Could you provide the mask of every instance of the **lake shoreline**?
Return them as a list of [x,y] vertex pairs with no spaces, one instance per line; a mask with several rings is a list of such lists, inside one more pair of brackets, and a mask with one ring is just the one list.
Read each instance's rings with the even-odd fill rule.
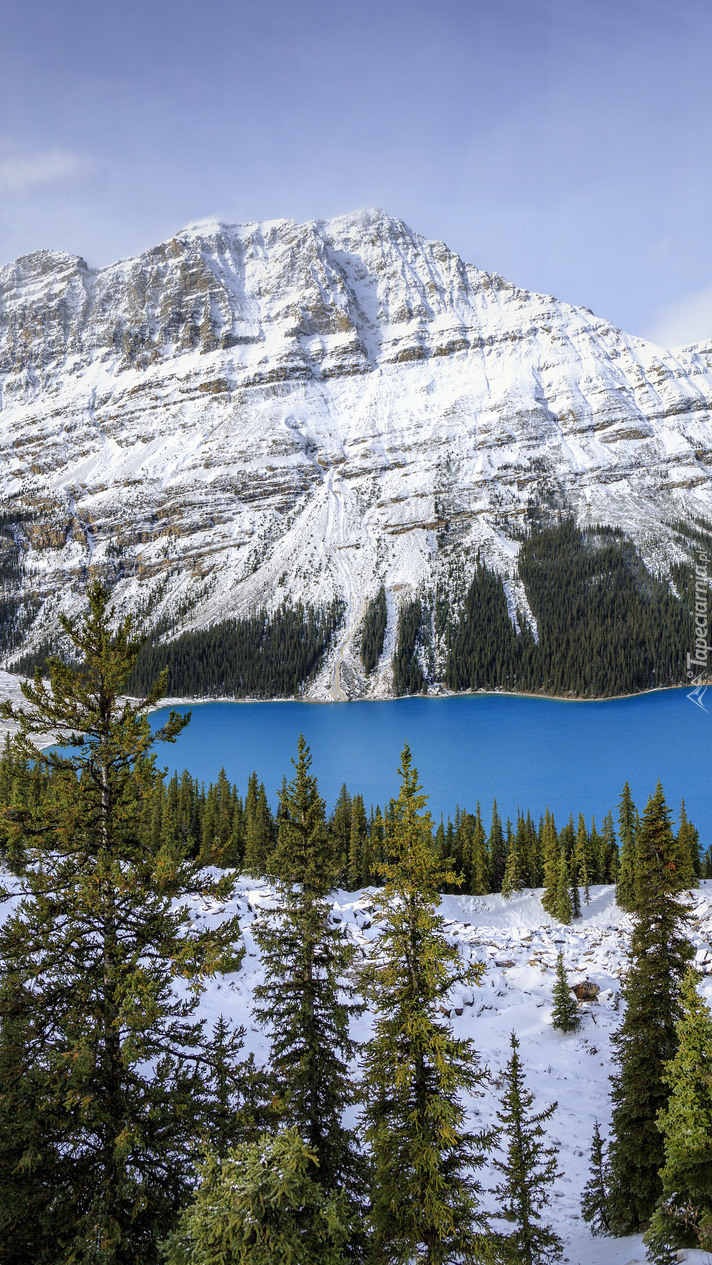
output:
[[695,689],[694,684],[688,684],[662,686],[626,694],[596,696],[592,698],[568,695],[555,695],[543,693],[496,690],[455,691],[440,690],[432,692],[409,695],[355,698],[343,701],[339,700],[289,696],[265,698],[237,698],[230,696],[165,697],[152,710],[162,710],[166,708],[181,706],[199,706],[212,703],[228,703],[250,705],[296,703],[319,707],[344,706],[354,703],[396,703],[409,699],[438,700],[464,698],[491,697],[521,699],[525,698],[570,703],[604,703],[646,697],[655,694],[673,691]]

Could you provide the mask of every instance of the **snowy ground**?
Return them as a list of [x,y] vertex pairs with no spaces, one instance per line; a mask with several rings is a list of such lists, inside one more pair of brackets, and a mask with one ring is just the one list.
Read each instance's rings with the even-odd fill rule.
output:
[[[484,962],[487,969],[479,988],[458,990],[452,998],[449,1018],[456,1035],[470,1038],[492,1075],[492,1084],[470,1106],[474,1128],[492,1122],[498,1105],[498,1077],[508,1058],[510,1032],[517,1032],[527,1082],[541,1107],[555,1100],[559,1105],[549,1124],[549,1135],[558,1150],[560,1173],[548,1215],[565,1242],[564,1260],[573,1265],[628,1265],[646,1260],[640,1237],[615,1240],[592,1237],[579,1214],[580,1194],[587,1178],[590,1140],[596,1119],[607,1133],[609,1118],[610,1037],[620,1023],[619,996],[632,920],[616,907],[611,885],[591,888],[591,900],[574,926],[562,927],[542,910],[539,891],[526,891],[508,900],[500,896],[444,896],[441,908],[448,936],[467,960]],[[196,900],[193,917],[198,923],[238,912],[245,953],[239,973],[211,980],[201,1000],[201,1012],[212,1022],[221,1012],[246,1026],[245,1053],[253,1051],[259,1061],[268,1056],[268,1041],[251,1019],[251,995],[263,972],[251,928],[258,909],[271,901],[271,891],[263,881],[240,876],[233,901],[226,907]],[[583,1024],[575,1034],[561,1034],[551,1027],[551,1001],[557,952],[561,948],[570,984],[590,978],[601,990],[596,1002],[580,1004]],[[338,891],[332,894],[333,920],[357,947],[356,964],[368,958],[378,934],[371,889],[353,893]],[[691,934],[707,1000],[712,1004],[712,880],[689,896],[693,914]],[[371,1026],[367,1013],[354,1025],[357,1040],[366,1040]],[[688,1253],[690,1265],[710,1264],[705,1253]]]
[[[481,987],[453,995],[450,1018],[455,1034],[469,1037],[496,1081],[482,1098],[471,1103],[475,1126],[491,1122],[498,1105],[497,1077],[509,1054],[509,1033],[516,1031],[528,1083],[541,1107],[555,1100],[559,1103],[548,1130],[558,1150],[561,1171],[549,1217],[566,1242],[565,1259],[572,1265],[625,1265],[646,1259],[640,1238],[616,1240],[592,1237],[579,1215],[580,1194],[587,1177],[590,1141],[595,1119],[607,1130],[609,1121],[610,1036],[620,1023],[619,993],[632,920],[616,907],[612,886],[593,887],[590,902],[574,926],[561,927],[542,910],[539,891],[528,891],[508,900],[496,894],[484,897],[444,896],[442,906],[447,933],[466,958],[487,963]],[[247,1027],[246,1047],[259,1057],[268,1054],[265,1036],[250,1022],[250,997],[262,971],[251,929],[256,910],[271,897],[265,884],[241,877],[236,898],[246,950],[240,973],[209,986],[202,1000],[202,1011],[213,1018],[222,1012],[242,1021]],[[601,990],[597,1002],[581,1004],[582,1024],[577,1033],[564,1035],[551,1028],[551,999],[557,950],[561,949],[570,983],[591,979]],[[333,918],[358,949],[357,961],[367,958],[377,934],[370,889],[354,893],[338,891],[333,894]],[[712,1003],[712,886],[711,882],[692,895],[695,919],[691,933],[699,967],[704,974],[703,992]],[[356,1025],[357,1038],[366,1039],[371,1024],[367,1014]],[[690,1253],[689,1262],[708,1262],[706,1254]],[[210,909],[199,910],[199,917],[211,918]]]

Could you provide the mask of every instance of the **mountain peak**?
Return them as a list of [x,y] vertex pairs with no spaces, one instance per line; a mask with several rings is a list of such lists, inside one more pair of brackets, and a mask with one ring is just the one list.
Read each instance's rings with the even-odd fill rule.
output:
[[470,573],[477,553],[506,577],[513,610],[527,610],[513,563],[530,506],[619,527],[635,539],[657,569],[678,555],[671,523],[686,516],[712,520],[712,357],[702,351],[673,355],[622,332],[587,311],[518,288],[461,260],[442,243],[427,240],[378,207],[301,225],[287,219],[232,225],[214,219],[195,222],[151,250],[89,274],[82,259],[59,252],[35,252],[0,271],[0,423],[4,437],[0,495],[15,496],[26,586],[42,605],[31,634],[36,642],[53,633],[58,604],[72,611],[89,573],[109,578],[119,603],[142,604],[167,626],[199,625],[284,602],[345,602],[344,655],[357,673],[357,636],[370,595],[386,588],[392,645],[399,605]]

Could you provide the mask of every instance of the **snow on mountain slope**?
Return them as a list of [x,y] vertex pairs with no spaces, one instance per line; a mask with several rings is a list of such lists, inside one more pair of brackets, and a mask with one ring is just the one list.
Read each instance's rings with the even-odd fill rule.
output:
[[[607,522],[628,531],[652,566],[676,556],[666,523],[691,514],[712,517],[712,349],[707,345],[671,353],[623,333],[589,311],[520,289],[461,260],[442,243],[427,241],[379,210],[301,225],[285,220],[249,225],[199,224],[144,254],[98,270],[59,252],[36,252],[0,269],[0,491],[23,552],[24,583],[42,602],[32,641],[53,625],[59,604],[72,609],[90,573],[110,576],[120,602],[147,604],[153,618],[173,614],[189,627],[282,601],[344,599],[348,608],[341,642],[315,693],[361,691],[354,635],[369,597],[384,583],[393,617],[402,598],[466,565],[477,549],[517,588],[515,531],[530,504],[569,506],[581,523]],[[386,661],[370,690],[387,692],[390,672]]]

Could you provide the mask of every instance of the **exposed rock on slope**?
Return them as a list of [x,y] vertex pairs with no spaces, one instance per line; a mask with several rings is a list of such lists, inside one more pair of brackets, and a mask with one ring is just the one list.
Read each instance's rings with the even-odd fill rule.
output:
[[[346,622],[335,658],[315,690],[360,691],[357,629],[369,598],[385,583],[391,621],[402,598],[464,566],[477,550],[512,581],[513,600],[523,601],[513,565],[518,546],[514,534],[530,504],[570,508],[581,523],[604,522],[624,528],[655,567],[676,556],[667,522],[690,515],[712,517],[712,346],[671,353],[619,331],[587,310],[525,291],[463,262],[442,243],[428,242],[379,210],[326,222],[198,225],[144,254],[98,270],[59,252],[38,252],[0,269],[0,477],[6,518],[21,554],[24,589],[42,603],[28,644],[35,644],[53,626],[58,606],[72,608],[90,572],[110,576],[122,601],[143,604],[148,616],[191,628],[284,600],[346,600]],[[368,689],[388,689],[387,654]]]

